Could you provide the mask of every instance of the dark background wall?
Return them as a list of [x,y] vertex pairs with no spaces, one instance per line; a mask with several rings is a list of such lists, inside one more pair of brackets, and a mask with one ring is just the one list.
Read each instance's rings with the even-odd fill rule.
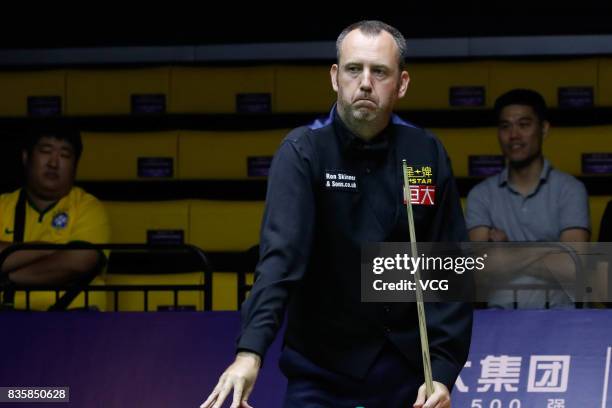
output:
[[572,2],[571,6],[555,5],[554,9],[543,6],[527,6],[522,2],[507,1],[494,10],[477,2],[463,2],[450,8],[442,5],[430,5],[428,10],[413,9],[416,2],[386,3],[373,9],[385,8],[390,11],[368,13],[372,5],[341,5],[346,9],[367,10],[368,14],[349,10],[341,13],[331,13],[321,5],[296,4],[277,10],[262,13],[269,5],[262,4],[258,13],[253,13],[237,3],[232,11],[220,11],[202,2],[191,10],[181,10],[179,6],[167,5],[167,14],[158,8],[152,15],[150,5],[144,6],[141,13],[127,16],[124,10],[98,10],[93,8],[82,15],[76,10],[59,17],[51,16],[40,10],[35,14],[15,17],[6,12],[0,28],[0,49],[152,45],[180,45],[298,41],[325,41],[334,40],[342,28],[353,22],[366,18],[380,19],[397,27],[409,38],[576,34],[612,34],[612,6],[605,3]]

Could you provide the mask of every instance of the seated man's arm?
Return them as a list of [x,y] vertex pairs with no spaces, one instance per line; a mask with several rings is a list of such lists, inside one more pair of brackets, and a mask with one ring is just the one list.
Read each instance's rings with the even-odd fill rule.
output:
[[480,227],[476,227],[469,230],[469,237],[470,241],[483,241],[485,242],[489,240],[490,227],[489,229],[489,227],[479,226]]
[[[55,251],[48,255],[40,257],[26,265],[18,268],[9,273],[9,277],[11,281],[19,285],[40,285],[44,284],[53,285],[58,285],[72,281],[94,270],[99,261],[100,253],[95,250],[71,250],[69,251]],[[31,251],[23,251],[27,253]]]
[[[546,266],[552,275],[558,280],[562,282],[573,282],[577,279],[576,274],[576,266],[574,263],[574,258],[569,256],[572,249],[572,243],[586,242],[590,242],[590,223],[588,197],[587,191],[582,183],[571,176],[565,182],[559,198],[560,212],[560,222],[561,232],[559,238],[560,242],[567,243],[568,252],[555,255],[551,255],[545,259]],[[584,247],[582,245],[575,245],[574,250],[579,254]]]
[[560,242],[590,242],[590,233],[588,230],[579,228],[572,228],[562,231],[560,237]]
[[[526,248],[515,248],[511,250],[507,247],[491,244],[491,246],[485,246],[487,255],[486,274],[478,274],[478,281],[485,285],[489,281],[495,283],[513,278],[528,271],[532,271],[531,265],[535,263],[543,257],[542,251]],[[505,231],[496,228],[493,224],[491,196],[494,192],[490,191],[485,183],[481,183],[473,188],[468,195],[467,202],[466,221],[470,242],[487,242],[500,243],[510,241]]]
[[[74,250],[39,251],[20,251],[13,254],[7,259],[7,263],[3,270],[8,271],[10,280],[21,285],[35,285],[44,284],[55,285],[68,283],[93,271],[101,262],[105,255],[102,251],[94,250]],[[108,243],[110,239],[110,224],[104,208],[101,203],[92,196],[87,196],[87,200],[82,205],[78,216],[75,221],[70,237],[70,242]]]
[[[8,256],[2,265],[1,273],[9,273],[15,270],[26,266],[36,261],[48,256],[54,252],[54,250],[19,250]],[[13,244],[12,242],[0,241],[0,253]],[[36,243],[42,243],[41,241]]]

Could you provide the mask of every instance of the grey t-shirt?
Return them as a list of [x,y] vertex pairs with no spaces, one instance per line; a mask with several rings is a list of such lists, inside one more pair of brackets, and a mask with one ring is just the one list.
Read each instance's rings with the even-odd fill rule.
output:
[[[504,169],[499,175],[492,176],[475,186],[468,195],[466,217],[467,230],[482,226],[503,230],[510,241],[529,241],[552,242],[559,241],[562,231],[573,228],[590,229],[588,197],[585,187],[579,180],[550,166],[549,162],[545,160],[538,185],[531,193],[523,196],[512,187],[508,180],[508,168]],[[533,290],[521,290],[515,295],[519,308],[543,308],[547,298],[543,291]],[[492,293],[489,299],[489,307],[511,308],[515,297],[512,291],[499,291]],[[567,307],[573,304],[561,288],[549,292],[549,307]],[[511,284],[551,284],[535,277],[525,274],[512,280]]]
[[480,226],[484,226],[503,230],[511,241],[537,241],[552,242],[559,241],[562,230],[573,228],[579,228],[590,230],[590,221],[587,191],[582,183],[571,175],[553,169],[545,159],[539,184],[529,195],[523,196],[508,183],[508,168],[504,169],[500,174],[488,178],[474,187],[468,194],[466,220],[468,230]]

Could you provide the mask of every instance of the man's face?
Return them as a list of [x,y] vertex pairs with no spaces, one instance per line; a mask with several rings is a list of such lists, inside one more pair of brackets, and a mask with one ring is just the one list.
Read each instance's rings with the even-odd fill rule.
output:
[[409,77],[406,71],[400,72],[398,62],[398,47],[392,36],[384,30],[378,36],[366,36],[358,29],[349,33],[342,42],[339,63],[333,65],[330,71],[333,89],[338,93],[337,105],[343,119],[358,125],[379,121],[386,124],[398,99],[404,96],[408,85]]
[[22,157],[26,169],[27,185],[30,190],[42,198],[49,199],[58,199],[68,194],[73,184],[76,168],[76,158],[74,150],[71,144],[63,140],[59,140],[51,137],[42,137],[33,148],[31,154],[24,151]]
[[502,109],[499,117],[498,132],[498,138],[502,152],[511,164],[520,166],[528,164],[534,159],[538,157],[542,154],[542,147],[543,139],[547,134],[550,124],[546,121],[541,121],[535,113],[532,107],[524,105],[509,105]]

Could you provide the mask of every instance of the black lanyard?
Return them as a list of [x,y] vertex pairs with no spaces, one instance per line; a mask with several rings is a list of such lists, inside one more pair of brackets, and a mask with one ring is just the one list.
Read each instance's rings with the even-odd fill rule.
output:
[[13,243],[20,243],[24,241],[25,226],[26,210],[26,193],[24,189],[21,189],[15,210],[14,226],[13,231]]
[[[13,243],[20,243],[24,241],[26,210],[26,194],[25,189],[22,188],[19,194],[18,200],[15,208],[15,212],[13,232]],[[4,289],[2,303],[5,306],[14,306],[14,302],[15,292],[14,288],[11,287]]]

